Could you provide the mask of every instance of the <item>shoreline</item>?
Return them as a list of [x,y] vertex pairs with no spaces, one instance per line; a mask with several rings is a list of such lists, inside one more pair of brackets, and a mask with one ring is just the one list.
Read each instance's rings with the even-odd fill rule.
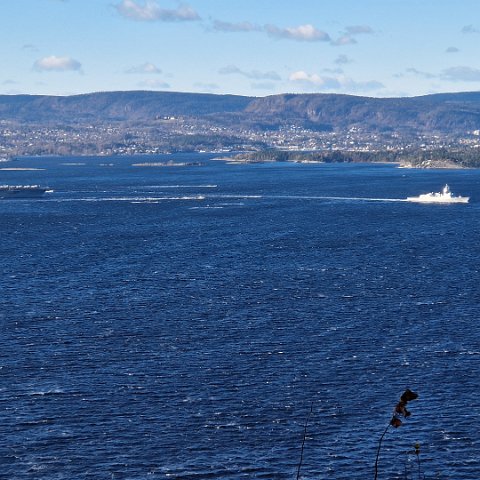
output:
[[[1,170],[18,170],[22,168],[9,165],[24,158],[56,158],[60,159],[79,158],[84,159],[93,158],[105,159],[124,158],[128,157],[142,159],[147,161],[135,163],[135,166],[182,166],[188,166],[199,163],[195,161],[185,161],[185,157],[189,155],[213,155],[209,160],[224,162],[231,165],[241,165],[267,163],[295,163],[311,165],[316,164],[341,163],[366,164],[371,165],[393,165],[403,169],[448,170],[476,169],[480,168],[480,157],[477,165],[464,165],[451,160],[419,159],[418,163],[411,159],[417,152],[408,153],[409,158],[404,160],[400,158],[393,160],[380,158],[384,155],[402,156],[402,153],[394,152],[361,152],[341,150],[327,151],[312,151],[308,152],[300,151],[265,150],[256,152],[234,152],[230,155],[224,151],[218,156],[214,156],[220,152],[211,151],[193,152],[189,151],[181,152],[173,152],[157,154],[148,153],[128,154],[90,154],[68,155],[51,154],[45,155],[18,155],[2,160]],[[147,162],[149,159],[159,159],[159,157],[169,157],[168,160]],[[177,155],[184,158],[179,158],[179,163],[175,163],[174,159]],[[418,152],[418,155],[425,154],[425,152]]]

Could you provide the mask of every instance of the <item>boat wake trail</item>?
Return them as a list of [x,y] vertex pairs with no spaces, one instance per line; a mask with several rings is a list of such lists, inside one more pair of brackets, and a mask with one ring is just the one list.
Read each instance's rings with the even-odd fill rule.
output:
[[252,199],[281,200],[315,200],[338,201],[358,201],[381,202],[406,202],[406,199],[388,198],[353,197],[327,196],[310,196],[288,195],[207,195],[206,198],[211,199],[215,198],[220,199]]
[[201,194],[170,196],[162,196],[158,195],[148,196],[140,196],[136,195],[128,196],[83,197],[71,198],[58,198],[54,201],[61,202],[120,202],[143,203],[157,203],[165,201],[204,201],[202,200],[212,201],[235,200],[237,205],[244,205],[240,201],[249,200],[283,200],[328,201],[367,202],[405,202],[409,201],[405,199],[387,198],[353,197],[319,196],[281,195],[256,195],[234,194],[222,195],[224,194],[205,194]]

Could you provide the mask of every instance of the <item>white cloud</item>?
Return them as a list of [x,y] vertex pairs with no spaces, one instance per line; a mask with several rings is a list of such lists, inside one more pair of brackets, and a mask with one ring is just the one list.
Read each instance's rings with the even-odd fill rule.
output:
[[355,25],[347,26],[338,38],[334,39],[326,32],[317,28],[311,24],[307,24],[291,27],[281,27],[272,24],[262,25],[258,25],[247,21],[234,23],[217,20],[213,20],[211,30],[219,32],[262,32],[274,38],[308,42],[327,42],[334,46],[343,46],[357,43],[355,36],[375,33],[373,29],[367,25]]
[[34,63],[34,69],[40,72],[49,71],[55,71],[59,72],[70,71],[81,71],[81,63],[74,59],[70,57],[66,57],[48,56],[49,57],[44,57],[38,60]]
[[273,37],[290,39],[300,41],[331,41],[330,36],[326,32],[319,30],[310,24],[294,27],[280,28],[274,25],[267,25],[264,27],[266,32]]
[[290,81],[303,83],[316,86],[321,88],[332,89],[337,89],[341,87],[341,83],[335,77],[321,76],[317,74],[309,74],[304,71],[298,71],[292,73],[289,77]]
[[148,62],[138,66],[132,67],[126,70],[126,73],[133,74],[158,74],[162,73],[161,69],[160,69],[153,64]]
[[168,22],[183,21],[189,21],[198,20],[201,18],[196,11],[186,4],[181,4],[177,9],[164,9],[160,7],[156,0],[147,0],[140,2],[137,0],[122,0],[119,4],[115,5],[118,13],[127,18],[132,20],[143,21],[164,21]]
[[356,81],[348,77],[342,75],[334,76],[324,76],[316,74],[310,74],[304,71],[298,71],[292,73],[289,78],[290,81],[302,84],[307,87],[318,89],[333,91],[350,92],[367,92],[384,88],[383,84],[375,80],[362,82]]
[[357,41],[354,37],[355,35],[364,34],[373,34],[374,32],[371,27],[364,25],[347,26],[344,33],[338,39],[332,39],[329,34],[316,28],[312,24],[307,24],[296,27],[281,28],[271,25],[265,26],[265,30],[271,35],[276,37],[285,38],[296,40],[309,41],[323,41],[330,42],[331,45],[338,46],[348,45],[357,43]]
[[226,75],[229,74],[236,74],[244,76],[250,79],[261,80],[282,80],[279,74],[273,71],[263,72],[256,70],[248,71],[244,71],[237,67],[238,66],[230,65],[220,69],[218,73]]
[[250,22],[240,22],[234,23],[217,20],[214,20],[212,29],[216,31],[229,32],[263,32],[273,37],[301,41],[308,41],[312,42],[317,41],[330,41],[330,37],[327,33],[316,28],[310,24],[301,25],[296,27],[289,27],[283,28],[271,24],[262,26],[254,24]]

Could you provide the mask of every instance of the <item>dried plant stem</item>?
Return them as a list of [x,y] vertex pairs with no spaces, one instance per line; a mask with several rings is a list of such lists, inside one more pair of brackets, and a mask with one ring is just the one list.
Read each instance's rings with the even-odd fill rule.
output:
[[390,422],[385,429],[379,440],[378,445],[376,457],[375,466],[375,471],[374,480],[377,480],[378,474],[378,463],[380,454],[381,446],[382,442],[384,437],[387,432],[387,431],[390,426]]
[[312,402],[310,410],[308,414],[305,422],[303,438],[301,450],[301,454],[300,461],[298,467],[296,480],[299,480],[300,475],[300,471],[303,460],[304,447],[305,445],[307,430],[308,421],[313,411],[313,402]]

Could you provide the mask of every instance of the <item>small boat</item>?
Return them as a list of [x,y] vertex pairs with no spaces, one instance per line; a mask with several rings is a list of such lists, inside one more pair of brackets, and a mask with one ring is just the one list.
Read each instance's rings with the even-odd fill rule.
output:
[[0,185],[0,199],[29,199],[40,198],[46,193],[44,192],[51,191],[46,188],[42,187],[38,185]]
[[407,197],[407,201],[413,202],[426,203],[469,203],[469,197],[457,196],[453,195],[448,185],[446,184],[440,193],[432,193],[422,194],[416,197]]

